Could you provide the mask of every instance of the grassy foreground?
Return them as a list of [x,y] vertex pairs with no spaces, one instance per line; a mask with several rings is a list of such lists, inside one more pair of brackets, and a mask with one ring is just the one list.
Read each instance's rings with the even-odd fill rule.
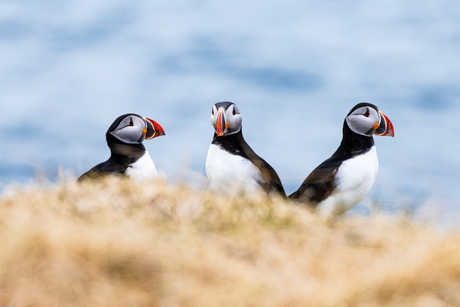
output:
[[378,215],[368,218],[345,218],[333,224],[324,222],[308,211],[283,200],[264,197],[246,199],[242,197],[230,199],[206,192],[154,182],[143,184],[115,178],[109,178],[101,182],[80,184],[66,183],[46,188],[21,188],[0,199],[0,306],[460,306],[460,233],[441,233],[428,226],[418,225],[406,219],[391,219]]

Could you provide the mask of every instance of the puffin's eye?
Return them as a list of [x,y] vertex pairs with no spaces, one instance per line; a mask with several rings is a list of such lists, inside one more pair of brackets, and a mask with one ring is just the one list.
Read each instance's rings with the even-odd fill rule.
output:
[[366,109],[366,111],[363,115],[366,117],[369,117],[370,115],[369,109]]
[[233,116],[237,114],[236,108],[234,106],[233,110],[232,115],[233,113]]
[[212,115],[214,115],[214,107],[212,110]]
[[130,121],[128,125],[129,126],[134,126],[134,123],[132,119],[130,119]]

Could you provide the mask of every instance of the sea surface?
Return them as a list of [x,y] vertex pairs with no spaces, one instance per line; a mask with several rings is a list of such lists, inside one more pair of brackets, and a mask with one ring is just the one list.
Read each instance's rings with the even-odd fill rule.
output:
[[344,117],[355,104],[364,101],[376,104],[394,123],[395,138],[375,137],[380,163],[379,177],[369,197],[353,211],[358,214],[368,214],[376,206],[392,212],[415,212],[420,218],[451,226],[460,223],[460,205],[457,195],[460,170],[460,2],[453,0],[429,1],[410,0],[344,1],[295,0],[271,1],[173,1],[128,0],[100,1],[85,0],[63,1],[53,0],[37,1],[5,0],[0,3],[0,135],[2,146],[0,152],[0,180],[2,187],[33,182],[39,177],[55,182],[59,173],[72,177],[107,159],[109,152],[105,142],[105,132],[115,118],[124,113],[134,112],[153,119],[163,126],[167,135],[145,143],[160,172],[171,182],[183,181],[199,185],[204,181],[204,163],[213,132],[209,118],[213,102],[230,100],[237,103],[243,116],[243,133],[250,146],[276,169],[288,192],[293,192],[314,167],[330,156],[339,145]]

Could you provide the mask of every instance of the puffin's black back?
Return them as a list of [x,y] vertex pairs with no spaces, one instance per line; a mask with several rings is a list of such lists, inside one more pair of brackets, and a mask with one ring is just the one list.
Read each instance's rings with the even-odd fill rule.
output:
[[107,132],[106,135],[107,144],[111,151],[111,155],[108,160],[95,166],[78,178],[77,182],[90,178],[96,178],[102,175],[113,174],[118,174],[123,175],[130,164],[133,163],[143,156],[146,150],[142,143],[134,144],[126,144],[109,133],[111,131],[116,127],[117,127],[120,121],[114,122]]
[[235,155],[238,155],[249,160],[259,169],[262,178],[259,184],[265,191],[270,192],[274,191],[285,197],[286,195],[280,179],[275,170],[263,159],[256,154],[243,138],[241,129],[239,132],[226,136],[218,136],[215,132],[212,143]]
[[[297,191],[288,196],[289,198],[294,199],[311,204],[312,206],[316,206],[320,202],[326,199],[333,191],[335,187],[335,177],[339,168],[344,161],[367,152],[371,149],[374,144],[373,137],[369,137],[358,134],[352,131],[348,126],[345,119],[343,126],[343,137],[340,145],[333,155],[316,167],[304,181]],[[359,105],[351,110],[349,114],[351,114]]]

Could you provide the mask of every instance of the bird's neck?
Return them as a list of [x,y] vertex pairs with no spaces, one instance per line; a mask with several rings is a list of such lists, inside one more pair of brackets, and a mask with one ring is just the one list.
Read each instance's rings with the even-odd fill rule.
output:
[[142,143],[132,144],[128,144],[123,142],[108,133],[106,136],[108,145],[110,149],[111,153],[110,159],[117,161],[122,164],[130,164],[136,161],[143,156],[146,151],[145,147]]
[[221,136],[217,136],[215,132],[213,139],[212,144],[216,145],[227,151],[237,155],[246,156],[246,154],[244,150],[244,147],[246,143],[244,139],[242,134],[242,130],[240,129],[241,130],[236,133],[229,135]]
[[343,137],[340,145],[337,150],[337,152],[341,152],[343,154],[351,156],[359,155],[367,152],[375,145],[374,140],[372,136],[366,136],[358,134],[354,132],[350,129],[345,120],[343,128]]

